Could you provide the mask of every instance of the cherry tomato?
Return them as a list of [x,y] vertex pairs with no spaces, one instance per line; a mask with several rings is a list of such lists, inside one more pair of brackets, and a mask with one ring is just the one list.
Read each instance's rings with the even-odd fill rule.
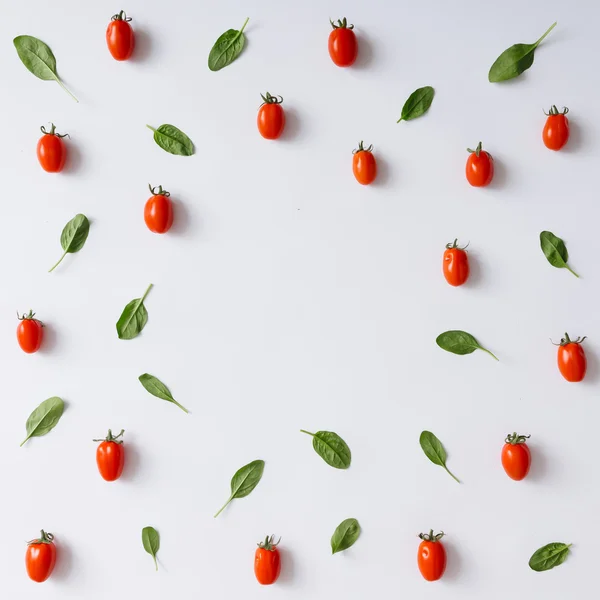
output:
[[107,436],[104,440],[97,439],[92,441],[100,442],[96,452],[96,460],[99,472],[105,481],[116,481],[121,475],[124,467],[125,453],[123,442],[120,438],[124,435],[124,429],[117,436],[113,436],[112,432],[109,428]]
[[25,559],[26,569],[29,577],[36,582],[44,582],[49,578],[54,568],[56,560],[56,548],[53,542],[54,536],[42,530],[40,538],[28,542]]
[[445,549],[440,540],[444,535],[443,531],[434,535],[433,529],[427,534],[420,534],[419,536],[422,540],[419,546],[418,553],[418,567],[423,577],[428,581],[434,581],[438,580],[443,576],[446,566],[446,554]]
[[54,173],[59,172],[63,169],[67,157],[66,147],[62,139],[69,134],[60,134],[56,133],[55,125],[51,122],[51,128],[48,133],[43,125],[40,129],[44,134],[39,140],[37,146],[37,155],[39,163],[46,172]]
[[34,353],[39,350],[43,339],[43,323],[35,318],[35,314],[30,310],[28,314],[24,314],[20,317],[18,317],[20,322],[17,328],[17,340],[22,350],[27,353]]
[[472,186],[479,187],[487,186],[492,181],[494,173],[494,165],[492,156],[487,152],[482,150],[482,144],[480,141],[475,150],[467,149],[470,154],[466,164],[466,176],[468,181]]
[[135,44],[135,38],[133,30],[129,23],[132,19],[126,16],[125,12],[121,10],[120,13],[113,16],[108,26],[106,33],[106,39],[109,51],[113,57],[118,61],[123,61],[129,59],[133,52]]
[[443,273],[446,280],[451,286],[459,286],[463,284],[467,281],[469,274],[469,265],[467,252],[465,250],[466,247],[462,248],[457,246],[457,239],[451,244],[447,244],[443,257]]
[[553,105],[549,111],[543,131],[543,141],[546,147],[552,150],[558,151],[566,144],[569,138],[569,122],[566,116],[569,111],[567,107],[563,107],[563,112],[559,113],[557,107]]
[[581,344],[585,339],[586,336],[572,341],[566,332],[565,336],[558,345],[558,353],[557,357],[559,370],[565,379],[570,382],[579,382],[583,380],[585,376],[587,368],[587,362],[584,350]]
[[373,147],[371,144],[368,148],[364,148],[362,140],[359,144],[358,149],[353,150],[353,172],[356,179],[360,184],[365,185],[371,184],[375,180],[377,173],[377,167],[376,160],[372,152]]
[[337,24],[330,20],[333,29],[330,33],[328,41],[328,48],[330,56],[333,61],[337,66],[342,67],[350,66],[356,61],[358,50],[358,46],[355,34],[353,30],[354,25],[347,25],[347,21],[345,17],[343,20],[338,20]]
[[273,96],[267,91],[265,96],[261,94],[263,102],[259,108],[257,119],[257,123],[258,129],[263,138],[268,139],[275,139],[279,138],[283,131],[285,124],[285,114],[281,104],[284,99],[280,96]]
[[172,203],[169,198],[170,193],[159,186],[155,188],[149,185],[152,196],[147,200],[144,210],[144,219],[147,226],[152,232],[161,234],[165,233],[171,228],[173,221],[173,210]]
[[263,585],[269,585],[275,583],[279,576],[281,568],[280,555],[279,551],[277,547],[280,541],[274,543],[274,535],[266,537],[264,541],[259,543],[255,553],[254,568],[255,575],[259,583]]
[[531,456],[529,448],[525,442],[531,436],[519,435],[516,432],[508,435],[503,446],[501,456],[502,465],[507,475],[512,479],[516,481],[520,481],[526,477],[529,471],[531,462]]

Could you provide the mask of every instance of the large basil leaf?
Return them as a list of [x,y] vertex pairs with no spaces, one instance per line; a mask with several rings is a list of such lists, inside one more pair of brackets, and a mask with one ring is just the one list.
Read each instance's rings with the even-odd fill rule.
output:
[[144,549],[148,553],[153,557],[155,565],[156,570],[158,571],[158,565],[156,555],[160,547],[160,538],[158,533],[152,526],[147,526],[142,529],[142,540]]
[[42,436],[46,434],[54,428],[62,416],[64,408],[64,403],[62,399],[58,397],[51,397],[40,404],[30,415],[26,423],[26,439],[19,445],[22,446],[32,437]]
[[401,116],[397,123],[403,121],[411,120],[420,117],[428,111],[432,103],[434,96],[434,88],[430,86],[426,86],[418,89],[410,95],[403,106]]
[[531,557],[529,561],[529,565],[532,570],[539,572],[549,570],[563,563],[567,557],[570,548],[572,544],[567,544],[554,542],[546,545],[537,550]]
[[19,57],[22,62],[30,72],[40,79],[47,81],[54,80],[77,102],[77,98],[66,88],[58,76],[56,69],[56,60],[50,48],[42,41],[34,37],[26,35],[22,35],[14,38],[13,42]]
[[331,544],[332,554],[348,549],[356,542],[360,534],[361,530],[359,523],[355,518],[350,518],[343,521],[336,529],[331,539]]
[[313,433],[303,430],[299,430],[304,433],[313,437],[313,448],[323,459],[326,463],[335,468],[342,469],[348,469],[351,463],[351,452],[349,447],[340,436],[333,432],[324,431],[320,431]]
[[499,360],[495,355],[485,348],[481,346],[471,334],[460,330],[450,330],[441,334],[436,338],[436,342],[439,347],[449,352],[460,355],[464,355],[472,353],[477,349],[483,350],[496,360]]
[[499,82],[511,79],[516,77],[531,67],[534,61],[534,53],[538,46],[557,24],[556,21],[534,44],[515,44],[503,52],[495,61],[489,71],[488,78],[490,82]]
[[147,391],[154,396],[174,404],[187,413],[189,412],[185,407],[180,404],[174,399],[166,385],[162,383],[159,379],[147,373],[140,375],[139,380]]
[[425,454],[429,459],[433,463],[444,468],[449,475],[459,483],[460,483],[457,477],[452,474],[446,466],[447,454],[440,440],[432,433],[428,431],[423,431],[420,436],[419,442]]
[[568,252],[563,240],[556,236],[552,232],[546,231],[542,231],[540,234],[540,242],[541,248],[549,263],[556,268],[565,268],[570,272],[577,277],[580,277],[567,265],[568,257]]
[[194,146],[190,138],[175,126],[168,124],[164,124],[155,129],[147,124],[147,127],[154,132],[154,140],[162,149],[171,154],[183,156],[190,156],[194,154]]
[[128,303],[124,309],[116,325],[119,339],[133,339],[142,331],[146,324],[148,319],[148,314],[143,302],[154,284],[150,284],[144,294],[142,298],[135,299]]
[[87,239],[89,232],[89,221],[85,215],[78,214],[66,224],[61,234],[61,243],[64,253],[59,260],[48,272],[52,272],[62,261],[67,254],[78,252],[84,245]]
[[236,59],[242,51],[245,43],[245,37],[243,32],[250,18],[247,18],[240,30],[229,29],[219,37],[210,51],[208,61],[208,66],[211,71],[217,71],[228,65]]
[[216,518],[233,499],[242,498],[249,495],[254,489],[262,478],[265,464],[263,460],[256,460],[239,469],[234,475],[231,481],[231,494],[227,501],[214,516]]

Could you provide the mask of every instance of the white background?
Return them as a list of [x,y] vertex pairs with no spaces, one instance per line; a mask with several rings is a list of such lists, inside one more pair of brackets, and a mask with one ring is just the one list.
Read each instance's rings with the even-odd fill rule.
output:
[[[2,291],[0,295],[0,350],[3,368],[2,423],[1,593],[12,598],[265,598],[395,597],[499,599],[515,592],[532,598],[563,599],[593,588],[598,546],[594,529],[600,495],[597,453],[599,366],[598,109],[598,7],[595,3],[551,0],[488,2],[331,2],[132,0],[128,2],[4,2],[0,31],[2,54]],[[39,81],[22,66],[11,43],[18,34],[36,35],[51,46],[63,81],[81,100],[76,104],[53,82]],[[560,23],[538,50],[532,70],[507,85],[487,83],[489,65],[511,43],[535,41],[556,20]],[[55,574],[41,587],[28,580],[23,563],[26,542],[43,528],[55,533],[60,555]],[[440,583],[425,583],[416,568],[417,534],[432,527],[447,532],[448,570]],[[126,429],[127,466],[120,482],[108,484],[96,472],[94,439],[110,429]],[[587,336],[588,375],[582,384],[567,384],[558,373],[553,345],[564,332]],[[69,165],[59,176],[43,172],[34,156],[40,125],[51,121],[68,134]],[[337,69],[327,55],[328,19],[346,16],[356,27],[361,52],[354,68]],[[513,430],[531,434],[533,465],[529,479],[517,484],[504,475],[499,458],[505,435]],[[318,457],[299,428],[335,430],[350,444],[354,459],[348,472],[331,469]],[[269,532],[282,536],[283,570],[278,585],[263,589],[253,578],[254,545]],[[111,16],[122,7],[131,15],[139,46],[132,61],[118,64],[108,53],[103,35]],[[149,233],[142,219],[149,183],[170,189],[176,208],[175,227],[164,237]],[[207,69],[208,50],[223,31],[240,27],[248,15],[247,46],[237,62],[215,74]],[[51,433],[19,447],[30,410],[54,394],[68,403],[63,418]],[[283,95],[288,123],[281,141],[263,141],[256,129],[256,110],[265,91]],[[472,277],[462,289],[448,287],[440,271],[444,245],[455,238],[469,243]],[[229,495],[229,479],[238,468],[257,457],[267,461],[263,480],[249,497],[235,501],[216,520],[211,517]],[[496,178],[488,189],[471,188],[464,178],[465,149],[481,140],[496,160]],[[148,326],[134,341],[119,341],[114,325],[126,303],[141,295],[151,281]],[[566,150],[554,154],[542,145],[543,108],[569,106],[573,134]],[[52,275],[46,271],[59,257],[61,228],[79,211],[91,218],[90,236],[82,252],[68,256]],[[145,124],[174,123],[197,145],[193,158],[172,156],[156,147]],[[16,346],[16,312],[31,309],[47,324],[43,351],[27,356]],[[459,358],[436,347],[436,335],[454,328],[468,330],[500,358],[499,364],[482,352]],[[374,144],[380,172],[376,185],[361,187],[351,175],[352,150],[361,139]],[[565,239],[579,279],[546,263],[537,236],[545,228]],[[553,540],[575,544],[564,566],[537,574],[526,563],[535,549]],[[422,429],[435,431],[449,452],[448,465],[464,483],[459,485],[424,457],[417,440]],[[419,120],[396,125],[405,98],[423,84],[436,87],[431,112]],[[331,557],[329,539],[338,523],[351,515],[361,522],[363,534],[352,550]],[[147,371],[163,380],[191,415],[147,394],[136,378]],[[141,545],[141,528],[152,524],[161,534],[159,574]]]

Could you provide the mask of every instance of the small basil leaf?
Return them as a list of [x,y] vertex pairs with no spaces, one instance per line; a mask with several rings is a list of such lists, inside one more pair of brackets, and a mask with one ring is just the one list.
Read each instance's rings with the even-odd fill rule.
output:
[[449,475],[459,483],[460,483],[457,477],[452,474],[446,466],[447,454],[440,440],[432,433],[428,431],[423,431],[420,436],[419,442],[425,454],[429,459],[433,463],[444,468]]
[[434,96],[434,88],[430,86],[426,86],[418,89],[410,95],[403,106],[401,116],[397,123],[403,121],[411,120],[420,117],[428,111],[432,103]]
[[546,545],[537,550],[531,557],[529,561],[529,565],[532,570],[539,572],[549,570],[563,563],[567,557],[570,548],[572,544],[567,544],[554,542]]
[[143,546],[146,552],[152,556],[154,560],[156,570],[158,571],[158,565],[156,555],[160,547],[160,538],[158,533],[152,526],[147,526],[142,529],[142,538]]
[[139,380],[147,391],[154,396],[174,404],[180,408],[185,412],[188,413],[189,411],[175,400],[166,386],[157,378],[147,373],[140,375]]
[[472,353],[477,349],[483,350],[496,360],[498,360],[498,358],[488,350],[480,345],[472,335],[466,332],[459,330],[450,330],[441,334],[436,338],[436,342],[439,347],[449,352],[460,355],[464,355]]
[[580,277],[567,265],[568,257],[568,252],[563,240],[554,235],[552,232],[546,231],[542,231],[540,234],[540,242],[541,248],[549,263],[556,268],[565,268],[570,272],[577,277]]
[[490,82],[499,82],[511,79],[516,77],[531,67],[534,61],[534,55],[535,51],[544,38],[548,35],[557,24],[556,21],[544,34],[539,40],[532,44],[515,44],[503,52],[495,61],[489,71],[488,78]]
[[210,51],[208,59],[208,66],[211,71],[217,71],[228,65],[236,59],[242,51],[245,43],[245,37],[243,32],[250,18],[247,18],[240,30],[229,29],[219,37]]
[[117,322],[116,327],[119,339],[133,339],[142,331],[146,324],[148,319],[148,314],[143,302],[148,294],[153,285],[150,283],[142,298],[135,299],[127,304]]
[[242,498],[249,495],[254,489],[262,478],[265,464],[263,460],[256,460],[239,469],[234,475],[231,481],[231,494],[228,500],[214,516],[216,518],[233,499]]
[[89,221],[85,215],[78,214],[66,224],[61,233],[61,243],[64,253],[59,260],[48,272],[52,272],[62,261],[67,254],[78,252],[84,245],[87,239],[89,232]]
[[190,156],[194,154],[194,147],[193,143],[188,136],[176,127],[169,124],[164,124],[155,129],[147,124],[147,127],[154,132],[154,140],[162,149],[171,154],[183,156]]
[[340,436],[333,432],[323,431],[319,431],[314,434],[304,430],[299,430],[304,433],[313,437],[313,448],[323,459],[326,463],[335,468],[342,469],[348,469],[351,463],[351,452],[349,447]]
[[30,415],[26,423],[26,439],[19,445],[22,446],[32,437],[42,436],[46,434],[54,428],[62,416],[64,408],[64,403],[62,399],[58,397],[51,397],[40,404]]
[[343,521],[336,529],[331,539],[331,544],[332,554],[343,551],[351,547],[357,540],[361,532],[360,526],[358,522],[355,518],[350,518]]

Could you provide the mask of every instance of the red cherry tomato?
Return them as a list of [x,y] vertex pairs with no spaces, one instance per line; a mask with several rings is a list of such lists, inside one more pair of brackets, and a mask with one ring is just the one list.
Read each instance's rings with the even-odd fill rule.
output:
[[570,382],[579,382],[583,380],[585,376],[587,368],[587,362],[584,350],[581,344],[584,340],[586,336],[572,341],[565,332],[565,336],[558,345],[558,353],[557,357],[559,370],[565,379]]
[[28,542],[25,559],[27,574],[34,582],[44,582],[49,578],[54,568],[56,560],[56,548],[53,542],[54,536],[42,530],[40,538]]
[[29,353],[33,353],[39,350],[43,339],[43,323],[35,318],[35,314],[30,310],[28,314],[24,314],[19,318],[20,322],[17,328],[17,338],[19,345],[24,352]]
[[105,481],[116,481],[121,475],[123,470],[125,457],[125,451],[123,445],[123,441],[119,439],[124,435],[124,429],[117,436],[113,436],[109,428],[107,437],[103,440],[93,440],[96,442],[101,442],[98,447],[96,453],[96,460],[99,472]]
[[492,156],[487,152],[482,150],[482,144],[480,141],[475,150],[467,149],[470,154],[466,164],[466,176],[468,181],[472,186],[479,187],[487,186],[492,181],[494,173],[494,165]]
[[108,26],[106,33],[106,39],[109,51],[113,57],[118,61],[123,61],[129,59],[133,52],[135,44],[135,38],[133,30],[130,24],[131,18],[126,16],[125,12],[121,10],[120,13],[113,16]]
[[152,232],[161,234],[165,233],[171,228],[173,221],[173,210],[172,203],[169,198],[170,193],[159,186],[155,188],[149,185],[149,189],[153,195],[147,200],[144,210],[144,219],[147,226]]
[[566,144],[569,138],[569,122],[566,114],[570,111],[565,106],[560,114],[557,108],[554,104],[549,111],[548,116],[543,131],[543,141],[546,147],[552,150],[558,151]]
[[281,568],[280,554],[277,546],[280,541],[274,543],[274,535],[265,537],[264,542],[260,542],[255,553],[254,568],[255,575],[259,583],[263,585],[269,585],[275,583],[279,576]]
[[40,129],[44,134],[39,140],[37,146],[37,155],[39,163],[46,172],[60,172],[63,168],[67,157],[66,147],[62,139],[69,134],[60,134],[56,133],[55,125],[51,122],[51,129],[48,133],[43,125]]
[[359,144],[358,149],[353,150],[353,172],[356,179],[360,184],[365,185],[371,184],[375,180],[377,173],[377,167],[376,160],[372,152],[373,147],[371,144],[368,148],[364,148],[362,140]]
[[446,280],[451,286],[459,286],[463,284],[467,281],[469,274],[469,265],[467,253],[464,248],[457,247],[457,239],[451,244],[447,244],[443,257],[443,273]]
[[529,448],[525,442],[531,436],[518,435],[516,432],[508,435],[503,446],[501,456],[502,465],[507,475],[514,480],[519,481],[525,478],[529,472],[531,461],[531,456]]
[[420,534],[419,536],[423,541],[420,543],[418,551],[418,567],[423,577],[428,581],[434,581],[438,580],[443,576],[446,566],[446,554],[445,549],[440,540],[444,535],[443,531],[434,535],[433,530],[430,530],[429,534]]
[[329,53],[331,58],[336,65],[340,67],[347,67],[352,65],[356,61],[358,50],[358,46],[355,34],[353,30],[354,25],[347,25],[347,21],[345,17],[343,20],[338,20],[337,24],[330,20],[333,30],[329,35],[328,46]]
[[280,96],[273,96],[267,91],[265,96],[261,94],[263,102],[258,111],[257,122],[258,129],[263,138],[268,139],[275,139],[279,138],[283,131],[285,124],[285,114],[281,104],[284,99]]

